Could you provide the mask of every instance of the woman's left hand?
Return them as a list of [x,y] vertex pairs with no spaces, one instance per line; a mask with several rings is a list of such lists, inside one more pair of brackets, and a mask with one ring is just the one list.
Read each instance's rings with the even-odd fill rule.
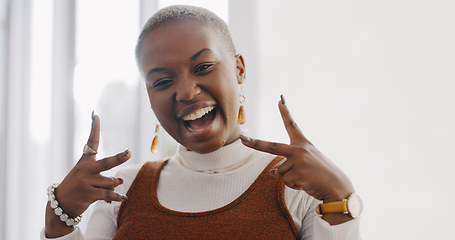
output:
[[315,198],[327,202],[339,201],[347,198],[350,194],[354,192],[354,188],[349,178],[334,164],[315,147],[303,134],[291,116],[282,96],[278,105],[285,127],[290,138],[290,144],[285,144],[254,139],[241,135],[243,144],[257,150],[285,157],[286,159],[277,166],[271,170],[271,174],[282,178],[285,184],[291,188],[304,191]]

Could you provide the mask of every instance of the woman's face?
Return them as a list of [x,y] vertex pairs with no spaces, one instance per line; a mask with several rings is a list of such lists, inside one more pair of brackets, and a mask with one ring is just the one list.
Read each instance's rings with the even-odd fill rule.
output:
[[218,32],[205,23],[197,20],[165,23],[147,34],[140,50],[142,59],[141,66],[146,85],[151,106],[162,127],[176,140],[181,144],[191,150],[200,153],[206,153],[214,151],[226,144],[232,143],[238,138],[240,131],[237,121],[239,105],[239,91],[238,86],[244,79],[244,65],[242,56],[236,56],[228,50],[224,40],[219,36]]

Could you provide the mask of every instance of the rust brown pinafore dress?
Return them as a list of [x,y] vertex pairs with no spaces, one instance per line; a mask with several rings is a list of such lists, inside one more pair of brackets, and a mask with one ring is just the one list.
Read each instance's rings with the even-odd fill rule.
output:
[[174,211],[166,208],[159,203],[157,196],[157,188],[160,172],[168,161],[146,162],[137,175],[127,194],[128,200],[122,203],[118,215],[118,230],[113,239],[117,240],[122,239],[239,239],[298,239],[298,231],[284,201],[284,184],[282,180],[269,175],[270,169],[283,159],[278,156],[266,167],[250,187],[239,197],[232,202],[220,208],[204,212],[191,213]]

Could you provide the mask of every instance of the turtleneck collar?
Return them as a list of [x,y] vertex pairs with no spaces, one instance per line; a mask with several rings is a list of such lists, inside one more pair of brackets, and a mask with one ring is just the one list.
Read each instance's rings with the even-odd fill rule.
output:
[[181,161],[184,166],[189,169],[200,172],[220,171],[231,168],[240,164],[250,157],[254,150],[247,147],[242,144],[240,139],[230,144],[226,145],[215,151],[210,153],[205,154],[201,154],[188,150],[185,146],[179,145],[178,149],[178,153],[181,157]]

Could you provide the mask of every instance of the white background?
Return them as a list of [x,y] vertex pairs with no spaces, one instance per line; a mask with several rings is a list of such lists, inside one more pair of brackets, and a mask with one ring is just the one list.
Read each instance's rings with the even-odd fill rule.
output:
[[452,227],[455,222],[455,208],[449,207],[455,200],[455,17],[455,2],[451,1],[268,1],[260,3],[260,34],[259,39],[260,51],[260,137],[286,140],[283,128],[277,128],[280,122],[276,108],[279,93],[284,93],[294,116],[309,139],[344,170],[348,173],[365,203],[365,211],[362,220],[362,236],[366,239],[455,239]]
[[[74,84],[70,84],[74,109],[68,117],[75,120],[65,125],[73,130],[73,136],[68,136],[72,159],[66,160],[71,166],[77,159],[89,131],[90,113],[94,109],[102,118],[102,155],[114,154],[128,147],[133,151],[132,163],[159,158],[147,152],[153,136],[155,122],[146,98],[146,93],[135,70],[133,50],[140,23],[139,8],[146,3],[157,8],[173,3],[191,3],[210,8],[229,23],[238,51],[244,55],[247,69],[246,96],[247,127],[251,136],[274,141],[289,142],[276,107],[280,94],[284,94],[294,118],[310,140],[349,175],[366,207],[361,220],[362,239],[453,239],[455,235],[451,228],[455,221],[455,173],[455,14],[455,2],[449,0],[319,1],[268,0],[194,1],[80,1],[76,4]],[[52,81],[53,57],[54,2],[50,0],[19,0],[9,5],[30,6],[30,48],[10,48],[2,68],[10,70],[1,81],[0,129],[2,146],[1,172],[5,177],[1,178],[0,239],[36,239],[44,223],[45,187],[51,183],[60,181],[69,169],[64,164],[57,169],[59,159],[49,160],[47,152],[57,139],[53,131],[61,103],[50,95],[56,87]],[[176,146],[162,133],[162,156],[172,153]],[[21,68],[11,68],[13,60],[23,55],[30,65],[21,63]]]

